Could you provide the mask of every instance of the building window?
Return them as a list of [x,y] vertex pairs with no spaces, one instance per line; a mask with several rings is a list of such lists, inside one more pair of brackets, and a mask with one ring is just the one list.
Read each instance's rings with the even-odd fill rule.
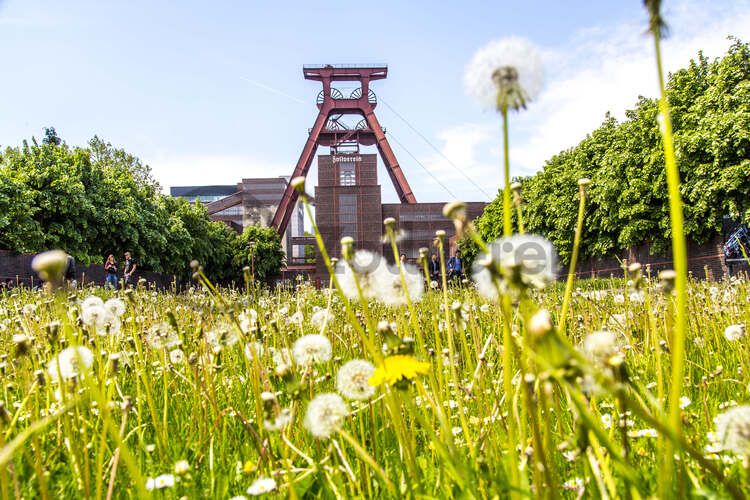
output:
[[236,205],[231,207],[230,207],[220,211],[213,214],[215,216],[241,216],[243,213],[243,207],[240,205]]
[[357,202],[356,195],[352,194],[339,194],[338,219],[340,234],[341,237],[346,236],[357,237]]
[[344,186],[354,186],[356,183],[356,162],[339,162],[339,185]]

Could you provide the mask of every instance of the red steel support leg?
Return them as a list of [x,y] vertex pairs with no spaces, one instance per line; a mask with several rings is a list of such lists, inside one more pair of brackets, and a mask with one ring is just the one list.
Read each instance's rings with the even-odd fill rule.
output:
[[399,197],[401,203],[413,204],[417,203],[416,199],[399,165],[394,153],[389,144],[371,106],[365,113],[365,118],[376,139],[378,149],[385,163],[387,171],[391,179]]
[[[327,120],[330,112],[330,106],[324,104],[320,110],[306,143],[296,165],[292,178],[307,175],[313,158],[317,148],[319,135]],[[286,187],[284,194],[275,213],[272,224],[282,236],[285,232],[290,218],[296,202],[298,198],[298,194],[289,182]]]

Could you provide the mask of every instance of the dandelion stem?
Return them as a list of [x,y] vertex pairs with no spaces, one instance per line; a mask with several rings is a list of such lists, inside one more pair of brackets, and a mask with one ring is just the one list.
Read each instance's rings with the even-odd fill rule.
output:
[[396,493],[395,487],[388,477],[386,473],[358,442],[345,431],[340,429],[338,432],[341,437],[350,444],[360,458],[372,468],[381,478],[393,495]]
[[[680,189],[680,178],[675,156],[670,112],[666,94],[660,46],[660,27],[652,27],[660,92],[659,111],[664,124],[661,130],[663,142],[669,199],[673,261],[675,273],[676,309],[674,332],[671,344],[671,383],[668,402],[670,426],[678,436],[682,435],[680,400],[682,394],[685,348],[685,339],[687,324],[687,255],[683,219],[683,213]],[[665,479],[662,483],[665,488],[674,483],[674,461],[672,455],[672,446],[668,445],[664,453]]]
[[508,109],[507,104],[501,108],[503,131],[503,177],[504,181],[503,194],[503,235],[507,237],[512,234],[511,211],[510,167],[509,156]]
[[576,228],[569,269],[561,312],[559,323],[559,328],[563,334],[566,330],[566,324],[567,314],[570,304],[575,277],[575,271],[578,258],[583,226],[586,197],[586,189],[582,186],[579,190],[579,207]]

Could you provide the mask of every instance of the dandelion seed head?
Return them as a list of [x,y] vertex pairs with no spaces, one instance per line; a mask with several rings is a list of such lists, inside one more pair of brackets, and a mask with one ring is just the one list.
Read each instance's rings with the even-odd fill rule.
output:
[[736,406],[715,417],[717,442],[721,444],[722,449],[738,455],[746,456],[750,455],[750,406]]
[[81,375],[83,371],[82,367],[87,370],[90,369],[94,361],[94,354],[88,348],[81,346],[69,347],[61,351],[56,358],[50,361],[47,366],[47,371],[52,381],[57,382],[61,376],[63,380],[71,379]]
[[415,265],[408,264],[403,264],[402,268],[408,294],[405,292],[398,266],[388,266],[383,270],[376,273],[372,284],[375,292],[374,295],[377,300],[382,303],[389,306],[403,306],[407,304],[407,295],[412,302],[418,301],[422,296],[424,292],[424,285],[423,276]]
[[320,309],[312,313],[310,320],[313,325],[314,326],[319,329],[323,327],[323,325],[329,323],[333,319],[333,315],[326,309]]
[[[529,41],[518,37],[512,37],[491,42],[478,50],[469,63],[464,74],[464,82],[467,92],[479,102],[484,108],[491,109],[497,107],[498,85],[496,79],[503,76],[509,78],[516,77],[518,85],[523,89],[527,101],[534,101],[541,91],[543,84],[543,68],[539,52]],[[506,68],[512,68],[513,72],[505,70],[505,74],[515,72],[515,75],[509,74],[503,75],[496,72]]]
[[378,254],[365,250],[357,250],[351,260],[342,260],[337,263],[334,271],[342,291],[347,298],[355,300],[360,299],[357,287],[358,282],[364,298],[369,300],[378,298],[378,285],[388,278],[389,271],[384,259]]
[[185,357],[184,352],[180,349],[173,349],[169,353],[170,362],[174,365],[179,365],[184,363]]
[[352,400],[366,400],[372,397],[375,392],[375,388],[369,385],[368,381],[375,371],[375,367],[370,362],[363,360],[351,360],[342,366],[339,370],[337,376],[337,391],[346,398]]
[[121,300],[117,298],[113,298],[108,300],[103,304],[104,308],[108,311],[115,317],[119,318],[125,313],[126,309],[126,304]]
[[319,439],[326,439],[330,437],[332,433],[338,430],[349,413],[349,408],[339,394],[329,393],[325,393],[317,396],[309,403],[304,421],[304,425],[313,436]]
[[226,347],[230,347],[239,342],[240,338],[236,330],[230,325],[223,325],[207,331],[204,335],[204,337],[208,345],[216,352],[220,351]]
[[617,336],[614,332],[606,331],[597,331],[586,336],[581,347],[582,352],[590,359],[595,362],[602,364],[607,364],[611,357],[619,353],[619,344]]
[[740,339],[745,336],[745,329],[744,324],[734,324],[726,327],[724,331],[724,335],[727,340],[731,341],[735,341]]
[[104,307],[104,301],[97,296],[92,295],[84,299],[81,303],[81,309],[84,310],[91,307],[97,306]]
[[58,250],[50,250],[36,255],[32,260],[31,265],[32,269],[37,272],[40,278],[45,281],[60,281],[66,268],[68,260],[68,256],[64,251]]
[[330,342],[325,336],[316,334],[302,336],[296,341],[293,347],[293,355],[297,364],[303,367],[308,367],[317,364],[326,362],[330,360],[332,352],[332,348]]

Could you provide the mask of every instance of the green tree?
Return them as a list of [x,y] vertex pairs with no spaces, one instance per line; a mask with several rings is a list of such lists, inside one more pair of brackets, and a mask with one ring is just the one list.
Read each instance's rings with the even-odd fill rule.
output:
[[272,227],[249,226],[244,231],[237,241],[235,248],[234,264],[238,267],[253,266],[256,279],[265,280],[279,272],[284,263],[285,256],[281,244],[281,238],[277,231]]
[[[190,277],[189,262],[193,259],[199,260],[210,277],[221,282],[242,277],[241,268],[233,264],[239,237],[222,223],[209,221],[205,207],[162,195],[147,166],[142,164],[138,158],[94,136],[86,148],[71,148],[62,141],[44,140],[41,145],[34,139],[16,148],[7,148],[0,156],[0,247],[20,252],[37,252],[52,248],[60,248],[70,253],[81,263],[101,263],[110,252],[120,258],[125,251],[130,251],[137,259],[142,269]],[[46,133],[47,137],[56,136],[50,128]]]
[[[577,179],[584,177],[592,179],[587,207],[581,251],[583,256],[602,256],[648,242],[653,253],[666,253],[670,246],[670,229],[663,152],[657,118],[658,112],[656,100],[640,96],[634,108],[626,112],[626,119],[620,123],[608,114],[601,125],[577,145],[550,158],[538,174],[523,179],[524,218],[527,231],[544,235],[553,242],[565,264],[571,253],[577,212]],[[677,155],[682,179],[682,194],[685,201],[685,228],[687,237],[699,243],[704,242],[721,231],[724,215],[750,219],[750,46],[733,38],[728,51],[723,58],[710,62],[701,54],[685,68],[670,75],[667,93],[671,106]],[[488,241],[500,236],[502,227],[502,199],[498,195],[475,222],[480,234]],[[462,241],[461,245],[470,260],[477,250],[470,242]]]

